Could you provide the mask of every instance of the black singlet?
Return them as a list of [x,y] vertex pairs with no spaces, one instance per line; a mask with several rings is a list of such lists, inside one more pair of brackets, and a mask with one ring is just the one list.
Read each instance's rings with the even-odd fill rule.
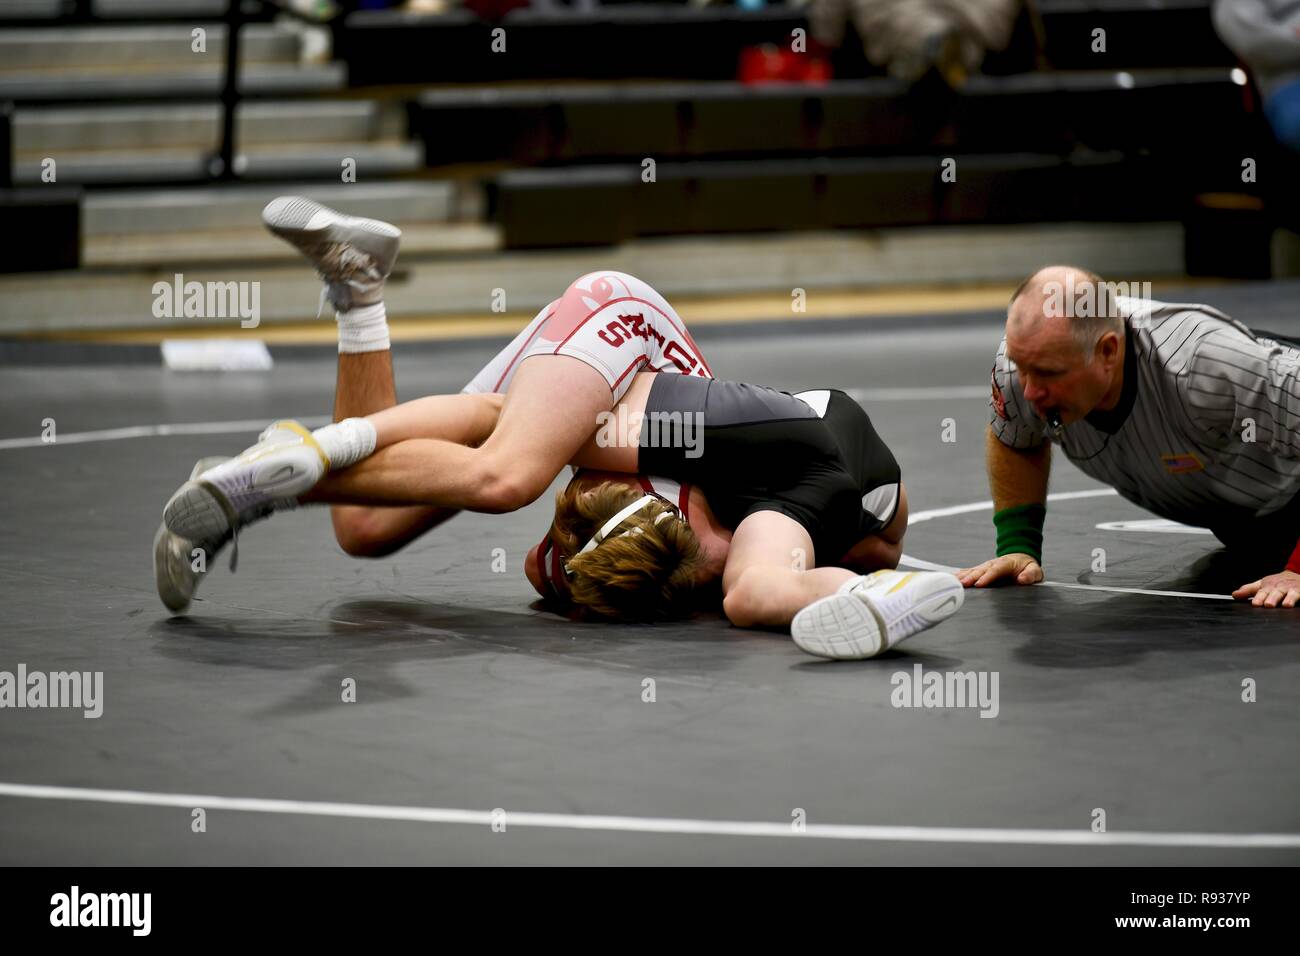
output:
[[656,375],[641,424],[638,470],[700,486],[719,521],[733,529],[749,514],[769,509],[786,515],[804,527],[812,538],[818,564],[833,564],[863,537],[878,532],[892,520],[898,504],[900,467],[859,404],[840,390],[818,390],[792,394],[761,386],[682,375]]

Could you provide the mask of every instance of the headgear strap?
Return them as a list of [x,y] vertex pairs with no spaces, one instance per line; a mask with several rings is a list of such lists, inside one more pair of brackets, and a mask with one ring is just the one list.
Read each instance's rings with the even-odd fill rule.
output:
[[[651,494],[645,494],[639,499],[613,515],[579,551],[578,554],[584,554],[593,550],[616,530],[624,521],[642,510],[649,504],[657,500],[662,501],[670,508],[674,507],[659,495]],[[672,517],[672,511],[666,511],[655,518],[656,525],[665,518]],[[642,533],[642,529],[638,527],[630,530],[627,534]],[[565,573],[568,574],[567,561],[565,565]]]

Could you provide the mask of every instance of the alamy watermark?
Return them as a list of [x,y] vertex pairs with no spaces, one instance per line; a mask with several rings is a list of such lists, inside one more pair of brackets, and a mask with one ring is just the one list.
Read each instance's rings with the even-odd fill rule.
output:
[[1113,316],[1118,314],[1116,298],[1121,297],[1136,300],[1145,304],[1153,301],[1151,282],[1104,281],[1099,282],[1085,281],[1075,284],[1073,272],[1067,272],[1065,282],[1053,280],[1043,283],[1042,292],[1044,298],[1043,313],[1045,317],[1094,318]]
[[256,328],[260,323],[260,282],[185,281],[183,274],[175,273],[172,284],[162,280],[154,283],[151,290],[154,296],[152,312],[156,318],[241,318],[240,326],[245,329]]
[[103,672],[57,672],[28,671],[26,664],[20,663],[16,672],[0,671],[0,709],[7,708],[25,709],[60,708],[82,709],[86,719],[100,718],[103,711]]
[[999,691],[999,671],[961,672],[924,671],[920,664],[915,664],[911,672],[897,671],[891,677],[892,690],[890,700],[893,707],[937,709],[956,708],[979,708],[981,718],[996,718],[1000,712]]
[[699,458],[703,454],[704,434],[704,416],[702,412],[655,412],[647,413],[631,411],[624,405],[619,405],[616,411],[602,411],[597,416],[598,429],[595,438],[598,447],[621,447],[684,448],[685,458]]
[[82,893],[78,885],[72,885],[69,893],[57,893],[50,897],[51,911],[49,920],[51,926],[68,928],[87,927],[130,927],[134,936],[148,936],[151,931],[151,893]]

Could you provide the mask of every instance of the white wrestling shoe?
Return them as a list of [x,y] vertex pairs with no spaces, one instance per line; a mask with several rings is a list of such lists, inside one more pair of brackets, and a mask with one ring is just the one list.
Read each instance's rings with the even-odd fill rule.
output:
[[882,570],[846,582],[836,593],[815,601],[798,612],[792,623],[792,636],[800,649],[817,656],[838,659],[863,659],[875,656],[913,635],[936,625],[954,614],[964,603],[964,588],[954,575],[944,572],[904,572],[893,570]]
[[206,470],[182,486],[166,504],[163,514],[164,524],[171,533],[189,542],[221,542],[228,535],[235,538],[235,552],[232,556],[232,572],[237,559],[237,534],[240,528],[283,508],[295,507],[297,497],[311,489],[329,469],[329,460],[309,430],[293,420],[272,423],[259,437],[259,441],[238,456]]
[[[204,552],[202,567],[206,570],[207,564],[213,560],[230,536],[207,542],[191,542],[172,533],[164,523],[159,526],[154,539],[153,563],[158,594],[164,605],[174,613],[180,613],[188,607],[204,571],[195,569],[197,547]],[[201,473],[228,460],[224,457],[209,457],[198,460],[189,477],[194,481]]]
[[384,221],[347,216],[309,199],[292,195],[273,199],[262,211],[263,222],[272,233],[293,245],[311,261],[325,285],[324,296],[339,312],[382,302],[384,281],[391,272],[398,253],[402,231]]

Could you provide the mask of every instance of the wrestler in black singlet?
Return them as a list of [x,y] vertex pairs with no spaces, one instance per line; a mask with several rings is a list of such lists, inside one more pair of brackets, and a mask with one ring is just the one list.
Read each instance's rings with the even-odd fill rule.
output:
[[864,537],[881,531],[894,517],[899,498],[900,469],[889,448],[876,433],[866,412],[849,395],[834,389],[791,394],[760,386],[682,375],[657,375],[649,393],[641,430],[638,467],[641,472],[693,483],[703,489],[711,509],[726,527],[735,528],[747,515],[767,509],[787,515],[806,529],[814,542],[816,562],[832,565]]

